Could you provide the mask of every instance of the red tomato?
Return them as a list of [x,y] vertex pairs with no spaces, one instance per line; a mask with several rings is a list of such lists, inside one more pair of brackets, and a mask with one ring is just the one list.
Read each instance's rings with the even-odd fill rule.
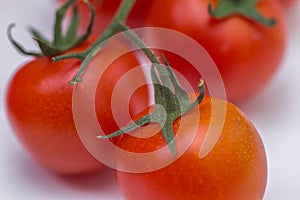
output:
[[[199,113],[196,108],[192,110],[174,122],[173,127],[176,136],[181,135],[186,141],[186,136],[191,131],[196,130],[196,135],[191,144],[182,156],[169,165],[154,171],[138,173],[124,172],[116,169],[116,173],[117,182],[125,199],[136,200],[155,200],[159,199],[170,200],[196,200],[200,199],[207,200],[238,200],[242,199],[249,200],[262,200],[266,186],[267,176],[267,165],[266,156],[263,143],[256,129],[241,111],[236,106],[223,100],[213,99],[205,97],[199,106]],[[139,153],[143,153],[152,152],[161,148],[166,145],[161,132],[156,132],[157,128],[157,124],[152,123],[131,132],[123,137],[117,145],[128,152]],[[218,139],[206,156],[200,157],[199,152],[203,145],[213,137],[207,132],[210,125],[212,130],[216,130],[215,128],[222,127],[221,132]],[[213,100],[215,105],[218,109],[215,110],[215,117],[218,118],[225,114],[225,124],[212,123],[212,104]],[[153,159],[148,159],[144,161],[145,166],[152,166],[154,162],[162,162],[168,155],[157,154]],[[138,163],[126,163],[126,158],[119,161],[120,158],[116,157],[116,168],[120,166],[126,165],[134,167]],[[219,107],[226,106],[226,113]],[[194,123],[194,120],[199,117],[201,118]],[[139,138],[131,136],[133,135],[140,136]],[[214,131],[210,132],[215,135]]]
[[[110,22],[115,14],[122,0],[91,0],[90,2],[92,3],[96,11],[95,22],[93,29],[93,32],[97,34],[101,34],[106,27]],[[126,23],[132,28],[136,28],[144,25],[146,16],[149,11],[149,8],[152,2],[148,0],[137,0],[132,10]],[[79,9],[79,13],[81,22],[80,24],[81,30],[85,30],[89,22],[90,18],[90,12],[88,6],[81,0],[78,1]],[[66,2],[66,0],[60,0],[60,2]]]
[[[265,18],[274,18],[278,21],[274,27],[270,28],[254,22],[238,15],[234,15],[220,20],[215,19],[208,14],[208,4],[212,3],[214,8],[216,4],[216,0],[166,0],[162,1],[158,0],[154,0],[147,18],[147,25],[152,26],[169,28],[183,33],[189,36],[204,47],[208,52],[217,65],[224,82],[228,100],[235,102],[241,102],[251,97],[263,88],[270,80],[281,63],[285,47],[286,30],[284,16],[281,7],[277,1],[269,0],[262,0],[257,4],[257,8]],[[187,78],[193,86],[197,89],[197,84],[200,78],[200,73],[194,73],[195,67],[190,64],[183,63],[175,57],[166,53],[166,57],[173,68],[179,71],[184,75],[187,74]],[[155,40],[156,35],[151,39]]]
[[[91,156],[82,143],[77,133],[74,122],[72,112],[72,96],[73,86],[69,85],[68,83],[76,73],[81,63],[79,60],[73,59],[61,61],[54,63],[47,57],[37,58],[22,66],[12,77],[8,85],[6,100],[7,112],[8,118],[12,128],[17,137],[34,159],[44,166],[58,173],[65,174],[79,174],[92,172],[100,169],[104,166],[92,156]],[[118,80],[127,72],[138,64],[134,54],[125,54],[117,59],[107,68],[102,77],[107,82],[98,85],[96,101],[97,116],[102,127],[106,130],[116,131],[119,127],[115,125],[110,105],[113,88]],[[135,114],[148,105],[147,88],[145,87],[138,90],[133,97],[134,104],[130,104],[130,113]],[[94,40],[90,39],[70,52],[80,52],[86,49],[90,44]],[[115,52],[120,48],[126,48],[120,43],[115,42],[113,46]],[[128,80],[128,87],[132,86],[135,90],[135,78]],[[135,76],[144,78],[142,70],[135,71]],[[122,102],[122,96],[114,95],[123,105],[127,106],[126,102]],[[106,50],[104,49],[99,53],[106,55]]]
[[296,0],[279,0],[279,2],[285,7],[283,8],[287,8],[285,9],[292,7],[292,4],[293,6],[296,2]]

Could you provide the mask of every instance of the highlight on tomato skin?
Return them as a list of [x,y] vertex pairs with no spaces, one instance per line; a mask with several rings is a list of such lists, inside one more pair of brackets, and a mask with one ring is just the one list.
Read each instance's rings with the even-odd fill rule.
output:
[[[267,164],[266,155],[263,143],[257,131],[253,125],[242,112],[234,105],[225,101],[211,98],[206,96],[199,106],[200,116],[199,122],[193,124],[193,119],[197,118],[199,113],[192,110],[173,123],[173,126],[175,134],[186,134],[191,129],[196,128],[197,132],[192,144],[184,154],[171,164],[155,171],[139,173],[139,171],[133,172],[115,170],[116,178],[122,194],[125,199],[136,200],[155,200],[159,199],[170,200],[197,200],[201,199],[206,200],[238,200],[242,199],[249,200],[259,200],[263,199],[267,181]],[[145,153],[157,150],[166,145],[160,132],[151,137],[133,137],[136,135],[147,134],[152,131],[157,129],[156,125],[151,123],[147,127],[147,131],[138,129],[123,137],[118,143],[118,147],[133,153]],[[220,137],[210,152],[203,157],[199,156],[199,152],[204,143],[208,127],[212,120],[211,103],[213,101],[217,102],[217,105],[226,104],[226,113],[225,122]],[[125,159],[119,159],[117,153],[115,166],[117,170],[119,165],[124,165]],[[161,156],[155,159],[157,163],[165,158]],[[191,123],[181,124],[183,118]],[[129,166],[131,165],[135,166],[135,163],[125,163]],[[222,111],[216,110],[218,117]],[[152,165],[153,160],[149,160],[149,165]],[[180,132],[177,130],[182,125]],[[221,124],[215,124],[212,126],[218,126]]]
[[[248,100],[263,90],[272,79],[281,65],[286,46],[286,21],[282,7],[278,1],[270,0],[263,0],[258,2],[257,9],[262,15],[268,19],[276,19],[276,24],[272,27],[268,27],[237,15],[228,16],[222,19],[216,19],[211,16],[208,11],[208,6],[211,2],[214,8],[216,4],[217,0],[168,0],[162,1],[158,0],[154,0],[151,6],[151,10],[148,14],[146,21],[147,26],[168,28],[185,34],[194,39],[207,50],[218,67],[225,85],[227,99],[232,102],[237,103],[242,103]],[[178,59],[173,55],[167,54],[168,60],[172,67],[183,74],[187,74],[191,81],[191,85],[197,86],[197,81],[201,76],[197,75],[193,75],[193,66],[178,62]],[[148,39],[155,40],[160,36],[152,36]],[[161,41],[157,40],[158,44]]]
[[[46,57],[41,58],[36,58],[21,66],[12,76],[7,86],[6,99],[6,111],[8,119],[14,133],[24,148],[31,156],[36,161],[49,170],[59,174],[72,175],[85,174],[95,172],[103,169],[104,165],[101,163],[90,154],[79,137],[75,126],[72,111],[72,100],[73,86],[67,83],[76,75],[81,63],[78,59],[70,59],[53,63],[50,58]],[[97,87],[97,92],[103,101],[96,100],[97,117],[102,126],[106,129],[115,131],[119,128],[113,121],[110,105],[114,86],[121,76],[125,74],[131,69],[139,64],[134,54],[130,54],[119,57],[107,68],[103,78],[107,84],[102,84]],[[141,107],[148,105],[148,89],[145,87],[139,90],[129,106],[129,110],[133,115],[140,111]],[[95,37],[92,37],[78,47],[72,49],[66,53],[83,51],[93,42]],[[120,48],[126,48],[123,43],[113,42],[112,47],[105,47],[108,49],[113,47],[115,52]],[[123,102],[122,96],[117,94],[113,96],[124,106],[127,102]],[[146,79],[142,70],[136,70],[140,79]],[[135,80],[128,80],[128,87],[135,87]],[[106,51],[101,51],[101,55],[110,56]]]

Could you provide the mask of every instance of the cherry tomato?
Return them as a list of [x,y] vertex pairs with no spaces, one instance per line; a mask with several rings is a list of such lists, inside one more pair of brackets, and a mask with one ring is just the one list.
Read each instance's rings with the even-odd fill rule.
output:
[[287,9],[291,7],[292,7],[292,4],[293,6],[296,2],[296,0],[279,0],[279,2],[283,5],[285,9]]
[[[135,172],[116,170],[116,173],[117,182],[125,199],[136,200],[155,200],[159,199],[170,200],[196,200],[200,199],[215,200],[219,199],[226,200],[237,200],[241,199],[250,200],[262,200],[266,186],[267,174],[267,165],[266,156],[263,143],[256,129],[241,111],[236,106],[223,100],[216,99],[206,96],[199,106],[199,112],[196,112],[197,108],[191,110],[173,123],[173,128],[176,136],[180,134],[185,141],[190,131],[196,130],[196,135],[188,149],[176,160],[171,164],[157,170],[146,172]],[[157,128],[157,124],[151,123],[141,128],[135,130],[126,135],[119,141],[118,146],[130,153],[146,153],[156,151],[166,145],[161,132],[156,132]],[[199,151],[204,148],[204,143],[210,143],[217,127],[222,127],[220,135],[215,144],[210,144],[211,150],[200,156]],[[152,159],[148,159],[144,161],[145,166],[152,166],[154,162],[162,162],[170,155],[164,154],[156,154],[157,156]],[[212,123],[212,119],[213,112],[217,118],[225,114],[225,124]],[[119,160],[118,156],[116,156],[116,169],[120,166],[123,166],[126,159]],[[218,109],[212,112],[212,101],[219,109],[223,104],[226,110]],[[138,163],[126,163],[127,166],[134,166]],[[208,126],[213,131],[208,134]],[[199,117],[201,118],[195,124],[194,121]]]
[[[122,0],[91,0],[92,5],[94,6],[96,13],[95,20],[95,24],[93,29],[93,33],[97,34],[101,34],[106,27],[110,22],[115,14]],[[132,28],[136,28],[144,25],[147,14],[150,10],[149,9],[152,1],[146,0],[137,0],[130,14],[126,23]],[[90,12],[88,6],[81,0],[78,1],[79,13],[81,22],[80,25],[80,29],[85,30],[88,25],[90,18]],[[60,0],[63,4],[67,0]]]
[[[20,67],[12,77],[8,84],[6,96],[6,103],[8,119],[15,134],[23,146],[31,155],[36,160],[45,167],[62,174],[80,174],[92,172],[100,169],[104,166],[88,152],[82,143],[77,133],[74,122],[72,112],[72,93],[74,86],[67,84],[75,75],[81,63],[78,59],[71,59],[52,63],[49,57],[42,57],[36,58]],[[119,129],[115,124],[110,105],[113,89],[118,80],[133,67],[138,65],[138,61],[133,54],[125,54],[114,61],[105,71],[102,77],[105,83],[98,85],[97,90],[98,95],[95,99],[96,104],[97,116],[103,128],[108,131],[114,131]],[[131,115],[140,112],[148,103],[148,92],[146,87],[139,89],[133,97],[130,107]],[[79,46],[66,53],[84,51],[95,39],[90,39]],[[126,48],[120,43],[114,42],[113,48],[115,52],[120,48]],[[122,102],[122,96],[117,94],[112,98],[116,98],[123,106],[127,106],[126,102]],[[135,70],[135,75],[143,80],[144,76],[142,70]],[[130,79],[127,86],[135,88],[135,79]],[[99,54],[109,56],[104,48]]]
[[[151,11],[148,15],[146,25],[151,26],[162,27],[172,29],[184,33],[192,38],[206,49],[218,67],[224,82],[228,100],[238,103],[250,98],[261,90],[271,79],[281,63],[285,48],[286,40],[286,30],[284,16],[282,9],[277,1],[269,0],[262,0],[257,4],[257,8],[262,15],[267,18],[274,18],[277,22],[274,27],[268,27],[245,18],[239,15],[233,15],[219,20],[212,17],[208,11],[208,4],[212,3],[213,9],[217,1],[213,0],[166,0],[164,1],[154,0],[151,7]],[[196,66],[182,62],[173,55],[165,54],[172,67],[184,75],[187,74],[187,78],[196,89],[198,81],[201,77],[199,73],[194,73]],[[154,40],[158,37],[152,35],[150,39]]]

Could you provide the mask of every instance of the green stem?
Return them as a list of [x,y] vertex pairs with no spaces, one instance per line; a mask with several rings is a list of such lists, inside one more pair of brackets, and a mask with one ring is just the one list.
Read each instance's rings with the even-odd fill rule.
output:
[[[200,94],[194,102],[190,103],[190,98],[187,92],[182,88],[177,79],[175,75],[169,65],[166,58],[163,55],[162,57],[165,67],[163,67],[160,61],[141,39],[138,35],[131,30],[123,23],[119,21],[118,25],[129,39],[138,47],[142,50],[152,63],[151,72],[151,76],[154,88],[155,102],[155,111],[143,117],[139,119],[135,122],[120,130],[111,134],[104,136],[100,136],[97,138],[111,138],[119,135],[128,133],[131,131],[140,127],[136,125],[139,125],[142,120],[142,125],[151,122],[155,122],[160,124],[163,136],[173,156],[176,156],[176,151],[174,138],[174,134],[172,125],[175,120],[179,117],[183,115],[198,105],[202,100],[204,96],[204,83],[201,79],[199,86]],[[161,109],[162,106],[165,109]],[[145,117],[148,120],[144,120]],[[171,89],[174,88],[174,91]]]
[[[79,55],[81,55],[79,59],[86,60],[88,61],[82,63],[78,72],[69,83],[71,84],[75,84],[81,81],[81,78],[83,74],[86,69],[88,64],[91,59],[91,57],[95,55],[96,52],[99,52],[106,42],[105,41],[122,30],[122,27],[119,26],[120,23],[125,23],[126,20],[131,10],[135,3],[135,0],[123,0],[116,13],[112,21],[109,25],[104,31],[90,47],[84,52],[80,53],[70,54],[58,56],[52,58],[52,61],[55,62],[66,59],[75,58]],[[88,57],[88,59],[84,58]]]
[[114,18],[114,19],[118,19],[120,21],[125,22],[129,15],[134,5],[136,0],[124,0],[126,1],[122,1],[120,6]]
[[199,90],[199,97],[198,95],[196,99],[193,103],[192,102],[189,106],[186,111],[187,112],[193,108],[195,107],[202,102],[203,98],[204,98],[205,90],[204,80],[200,79],[198,86]]
[[136,46],[140,48],[152,63],[158,64],[162,64],[161,63],[157,57],[155,55],[147,46],[140,38],[138,35],[137,35],[132,31],[130,29],[126,24],[119,22],[118,21],[118,26],[120,26],[122,30],[127,36],[130,39],[136,44]]
[[128,125],[129,126],[126,126],[115,132],[113,134],[101,136],[97,136],[97,138],[102,139],[109,139],[120,135],[123,134],[130,132],[138,128],[151,122],[150,115],[146,115],[142,117],[133,123]]
[[167,71],[165,68],[161,67],[162,63],[140,38],[140,37],[133,32],[126,24],[120,21],[119,21],[118,25],[121,29],[131,41],[133,41],[137,47],[139,47],[153,64],[152,66],[156,68],[157,71],[158,69],[158,74],[163,85],[170,87],[170,79]]
[[93,50],[93,52],[86,55],[83,60],[82,62],[79,70],[76,74],[74,78],[70,81],[69,82],[70,85],[74,85],[81,81],[83,79],[81,78],[88,65],[95,55],[101,50],[102,46],[96,46]]
[[199,85],[200,93],[196,101],[191,103],[188,93],[181,87],[166,58],[162,56],[164,63],[164,67],[161,62],[136,33],[133,32],[125,23],[129,13],[135,2],[134,0],[123,0],[113,20],[105,30],[98,38],[85,52],[54,57],[52,61],[56,61],[76,57],[82,59],[82,63],[76,75],[70,82],[70,84],[75,84],[81,81],[82,76],[92,58],[100,51],[105,44],[105,41],[117,33],[123,31],[128,38],[139,48],[141,49],[151,62],[151,76],[154,88],[155,104],[155,110],[149,114],[142,117],[133,123],[111,134],[104,136],[98,136],[98,138],[110,138],[130,132],[150,122],[160,123],[163,136],[173,156],[175,156],[176,152],[174,136],[173,123],[176,119],[198,105],[204,97],[204,85],[202,81]]
[[120,22],[125,23],[130,12],[135,3],[135,0],[123,0],[116,13],[112,21],[109,25],[94,43],[88,48],[87,53],[88,53],[92,52],[95,47],[102,43],[106,40],[122,30],[119,25]]

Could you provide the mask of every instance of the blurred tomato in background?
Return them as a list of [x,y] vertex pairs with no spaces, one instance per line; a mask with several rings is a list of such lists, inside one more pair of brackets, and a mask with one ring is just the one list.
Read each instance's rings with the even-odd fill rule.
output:
[[[158,0],[154,0],[146,21],[147,26],[152,26],[172,29],[188,35],[195,40],[205,48],[211,56],[218,68],[223,79],[226,91],[227,99],[236,103],[239,103],[249,99],[263,89],[266,84],[270,81],[281,64],[285,52],[286,42],[286,23],[284,13],[282,7],[277,1],[271,0],[265,0],[259,1],[256,6],[258,12],[268,20],[273,19],[277,20],[275,26],[269,27],[256,21],[251,20],[239,14],[235,14],[219,19],[212,17],[208,11],[208,6],[211,2],[213,9],[217,4],[217,0],[166,0],[162,1]],[[194,73],[196,66],[182,62],[174,55],[164,52],[171,66],[184,75],[189,81],[196,91],[200,77],[200,74]],[[160,36],[151,35],[151,40],[154,40]],[[156,40],[158,43],[163,41]]]

